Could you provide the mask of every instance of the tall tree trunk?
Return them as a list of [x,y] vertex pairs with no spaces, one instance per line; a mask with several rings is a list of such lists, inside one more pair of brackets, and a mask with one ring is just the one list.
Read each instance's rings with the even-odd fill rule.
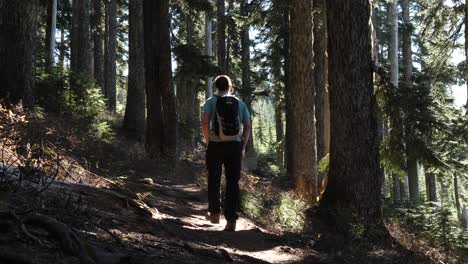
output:
[[102,4],[102,0],[93,0],[93,8],[92,25],[94,45],[94,77],[98,85],[103,89],[104,87],[104,62],[103,39],[103,34],[102,21],[103,17]]
[[[281,36],[285,34],[282,27],[284,23],[280,22],[278,26],[278,35],[271,44],[270,49],[272,53],[271,56],[272,58],[270,66],[272,70],[275,114],[276,148],[276,157],[277,163],[280,168],[284,168],[284,122],[283,118],[284,106],[284,75],[282,72],[284,66],[282,62],[284,58],[284,47],[285,43],[283,43],[284,38]],[[282,17],[284,14],[284,1],[280,0],[272,1],[272,8],[277,16]]]
[[457,218],[460,219],[462,213],[461,209],[462,209],[461,207],[459,195],[458,179],[458,175],[455,173],[453,177],[454,187],[455,203],[457,211]]
[[[410,0],[403,0],[402,5],[402,13],[404,26],[403,31],[403,41],[402,39],[403,47],[403,83],[408,89],[412,89],[412,74],[413,68],[412,51],[411,47],[412,43],[411,39],[412,33],[412,24],[410,20]],[[407,144],[406,147],[407,164],[408,168],[408,174],[409,192],[410,198],[413,203],[418,203],[420,199],[419,194],[418,164],[417,158],[414,151],[412,146]],[[412,124],[405,124],[406,129],[407,133],[411,133],[412,129],[410,129]]]
[[53,66],[54,65],[55,49],[56,43],[55,38],[56,34],[57,14],[57,0],[50,0],[48,1],[47,12],[47,19],[46,42],[46,57],[45,61],[46,65],[46,68],[50,70]]
[[[91,75],[91,59],[89,55],[90,47],[90,4],[89,0],[74,0],[72,3],[72,19],[71,42],[71,59],[70,63],[71,69],[75,74]],[[78,96],[81,96],[83,91],[78,91]]]
[[[241,48],[242,82],[242,88],[240,92],[242,100],[246,103],[248,109],[252,114],[252,88],[250,74],[250,43],[249,32],[250,26],[245,22],[241,29],[240,35],[241,39]],[[248,10],[248,0],[242,0],[241,5],[241,16],[245,19],[243,20],[247,22],[249,13]],[[252,125],[251,127],[251,133],[246,148],[247,153],[254,149],[254,144],[253,140],[254,136],[252,132]]]
[[[185,69],[182,74],[179,71],[177,78],[177,95],[179,115],[179,129],[180,137],[179,144],[185,151],[192,152],[195,146],[195,132],[199,122],[199,115],[198,117],[199,110],[196,104],[197,92],[193,87],[196,87],[195,78],[191,71],[194,69]],[[195,20],[193,11],[189,10],[183,17],[185,21],[186,44],[191,48],[196,49],[194,44],[195,26]]]
[[289,128],[293,130],[289,131],[292,140],[287,143],[292,151],[287,159],[291,164],[289,174],[290,178],[294,179],[297,193],[303,195],[308,198],[311,202],[315,203],[318,195],[317,188],[317,173],[315,117],[315,107],[314,100],[315,90],[313,70],[314,58],[313,50],[311,46],[314,40],[313,35],[313,27],[312,4],[312,0],[292,0],[290,3],[290,50],[289,59],[294,62],[290,67],[291,80],[295,80],[290,83],[290,105],[287,122],[290,122]]
[[[293,140],[293,133],[292,135],[293,127],[293,123],[287,121],[290,120],[290,114],[293,110],[292,109],[292,101],[293,94],[291,90],[291,84],[290,51],[290,33],[289,29],[290,25],[290,8],[289,1],[282,1],[281,6],[283,9],[283,22],[281,26],[281,33],[284,43],[283,53],[284,59],[284,73],[285,95],[285,118],[286,122],[285,137],[285,144],[284,142],[285,153],[284,157],[285,159],[286,171],[288,172],[292,171],[292,163],[289,158],[293,156],[292,144],[288,143]],[[289,179],[294,180],[293,177]]]
[[[316,89],[315,98],[316,135],[317,143],[317,160],[318,162],[324,158],[327,153],[326,151],[325,118],[324,114],[325,110],[325,96],[327,88],[327,60],[326,56],[327,50],[327,25],[326,2],[325,0],[314,0],[314,57],[315,61],[314,76],[314,80]],[[318,174],[318,183],[321,184],[324,176],[323,174]]]
[[232,14],[234,14],[234,0],[228,0],[228,7],[227,12],[229,15],[229,22],[226,22],[227,26],[226,49],[226,73],[227,75],[231,75],[232,64],[232,60],[231,49],[234,35],[236,34],[234,26],[232,22],[233,19]]
[[104,84],[104,94],[107,101],[107,110],[111,112],[111,113],[115,113],[116,109],[116,60],[117,38],[117,0],[109,0],[106,6],[106,16],[105,47]]
[[335,230],[349,234],[350,226],[356,222],[365,228],[365,232],[381,231],[385,228],[383,224],[381,191],[382,179],[376,176],[379,172],[379,151],[377,134],[376,107],[373,84],[372,55],[371,34],[369,25],[370,17],[370,3],[366,0],[327,0],[329,44],[329,74],[331,121],[331,146],[328,184],[320,205],[320,212],[324,213],[335,226]]
[[[205,14],[205,40],[206,54],[209,58],[213,57],[213,53],[212,24],[212,20],[210,15],[208,11],[206,11]],[[207,76],[206,81],[206,85],[205,97],[206,99],[210,98],[213,94],[213,85],[212,78]]]
[[23,105],[29,107],[33,106],[34,102],[35,84],[35,48],[37,19],[39,11],[39,4],[37,0],[12,1],[10,0],[0,0],[0,98],[5,98],[9,102],[15,104],[22,101]]
[[65,68],[65,56],[66,50],[65,35],[65,31],[62,27],[61,31],[60,36],[59,57],[59,64],[61,68]]
[[227,74],[226,71],[226,32],[225,9],[225,0],[217,0],[217,25],[216,29],[217,37],[217,45],[218,53],[217,51],[218,61],[218,66],[220,69],[220,73],[223,74]]
[[152,158],[168,158],[175,161],[177,150],[177,117],[175,97],[172,81],[171,53],[169,28],[170,24],[169,15],[169,0],[162,0],[158,1],[148,0],[144,0],[144,38],[147,108],[147,119],[146,142],[147,148],[149,153]]
[[[465,107],[466,109],[466,115],[468,115],[468,26],[464,26],[465,30],[464,34],[465,38],[465,54],[466,56],[465,75],[467,87],[467,99]],[[464,4],[465,10],[464,21],[464,25],[468,25],[468,5],[466,1],[465,2],[465,6]]]
[[128,82],[127,101],[123,126],[126,131],[132,136],[138,139],[142,139],[144,134],[145,128],[145,73],[144,62],[145,56],[144,52],[143,19],[143,0],[129,0],[129,67]]
[[[388,3],[388,7],[387,11],[388,13],[389,29],[390,33],[389,50],[390,75],[392,84],[396,87],[400,86],[399,85],[399,70],[398,49],[399,45],[398,34],[398,0],[390,0]],[[394,133],[393,137],[400,142],[397,143],[400,144],[400,148],[404,150],[403,133],[403,126],[401,118],[401,111],[397,111],[391,118],[392,133]],[[393,175],[394,183],[399,182],[399,188],[400,193],[399,195],[395,194],[393,196],[394,198],[399,197],[402,199],[406,199],[408,196],[408,177],[406,174],[401,181],[399,175]],[[402,163],[403,169],[405,167]],[[398,188],[394,188],[395,191]]]
[[426,192],[427,200],[433,202],[437,202],[437,191],[435,174],[433,173],[427,173],[425,174],[426,184]]

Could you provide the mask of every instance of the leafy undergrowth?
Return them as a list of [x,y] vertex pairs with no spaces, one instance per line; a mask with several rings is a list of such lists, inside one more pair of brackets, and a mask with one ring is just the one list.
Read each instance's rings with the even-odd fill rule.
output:
[[[223,263],[227,262],[244,263],[352,263],[356,260],[371,263],[401,263],[401,256],[397,251],[390,254],[383,249],[364,252],[352,250],[342,252],[334,249],[334,244],[322,249],[316,246],[320,240],[307,225],[310,220],[305,212],[306,205],[289,191],[287,185],[279,184],[274,180],[250,174],[243,174],[242,180],[244,216],[239,223],[240,230],[234,234],[221,233],[222,226],[208,225],[203,216],[206,211],[206,200],[203,188],[206,177],[202,147],[182,157],[175,169],[160,161],[156,162],[147,158],[141,143],[125,140],[116,129],[111,139],[99,137],[90,127],[73,118],[14,108],[0,107],[1,162],[11,168],[18,168],[18,175],[24,176],[20,182],[31,182],[26,193],[22,184],[6,184],[5,169],[0,174],[0,263]],[[47,189],[36,189],[40,181],[50,183]],[[392,227],[392,234],[407,233],[398,227]],[[412,250],[429,252],[434,249],[417,247]],[[431,254],[432,261],[443,260],[436,254]]]

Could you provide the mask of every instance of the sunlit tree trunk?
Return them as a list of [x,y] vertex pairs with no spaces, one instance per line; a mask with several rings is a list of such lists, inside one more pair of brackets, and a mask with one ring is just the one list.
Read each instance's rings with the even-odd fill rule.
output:
[[[208,11],[206,11],[205,14],[205,41],[206,55],[211,58],[214,54],[213,53],[212,24],[212,20],[210,15]],[[207,76],[206,80],[206,84],[205,97],[206,99],[210,98],[213,94],[213,87],[212,78]]]
[[315,117],[315,104],[314,100],[315,92],[314,77],[313,73],[314,57],[312,46],[314,41],[313,34],[313,27],[312,4],[312,0],[292,0],[290,3],[290,23],[289,27],[290,37],[290,48],[289,61],[293,62],[290,66],[290,75],[291,81],[289,85],[290,92],[289,101],[290,106],[287,110],[287,117],[286,122],[291,124],[288,127],[291,140],[287,142],[291,151],[288,160],[290,164],[288,172],[289,177],[294,180],[297,192],[306,197],[314,204],[318,195],[317,188],[317,171]]
[[[316,133],[317,145],[317,160],[318,162],[326,156],[327,152],[326,145],[329,143],[325,141],[329,139],[329,135],[326,135],[325,124],[329,122],[325,120],[325,112],[329,112],[329,109],[325,109],[325,101],[329,99],[324,97],[328,96],[327,86],[328,82],[327,69],[328,65],[327,60],[327,27],[326,4],[326,0],[316,0],[314,3],[314,57],[315,61],[314,76],[314,80],[316,89],[315,98]],[[318,184],[321,184],[324,175],[318,173]]]
[[129,0],[129,64],[128,83],[127,100],[123,125],[124,129],[132,136],[138,139],[142,139],[144,134],[145,128],[145,73],[144,62],[145,56],[144,51],[143,20],[143,0]]
[[34,105],[35,82],[35,51],[37,18],[39,11],[39,2],[35,0],[14,1],[8,0],[0,0],[0,98],[4,99],[8,102],[16,104],[21,101],[26,106],[30,107]]
[[[249,34],[250,26],[246,23],[242,27],[240,32],[241,44],[241,57],[242,79],[242,87],[240,91],[241,98],[245,103],[251,114],[252,112],[252,88],[250,74],[250,41]],[[248,20],[248,0],[242,0],[241,5],[241,15],[246,22]],[[254,149],[254,145],[253,138],[254,140],[254,135],[252,131],[253,126],[251,126],[251,133],[246,148],[246,153],[248,153]]]

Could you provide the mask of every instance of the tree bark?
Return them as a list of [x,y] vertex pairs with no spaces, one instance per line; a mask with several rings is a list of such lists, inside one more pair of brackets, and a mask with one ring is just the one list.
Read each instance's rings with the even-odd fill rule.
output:
[[55,39],[56,35],[57,13],[57,0],[49,0],[47,8],[47,19],[46,42],[46,59],[45,57],[46,68],[50,71],[55,63],[54,59],[55,55],[55,49],[56,43]]
[[116,61],[117,39],[117,0],[110,0],[106,5],[106,16],[105,47],[104,84],[104,95],[106,99],[107,106],[107,110],[112,113],[115,113],[116,109]]
[[[465,30],[464,34],[465,38],[465,54],[466,56],[465,75],[467,87],[467,99],[465,107],[466,109],[466,115],[468,115],[468,26],[464,26]],[[468,5],[466,1],[464,6],[465,8],[464,22],[464,25],[468,25]]]
[[225,0],[217,0],[217,25],[216,29],[217,37],[217,45],[218,53],[217,51],[218,61],[218,65],[221,74],[227,74],[226,69],[226,33],[225,10]]
[[[253,91],[251,83],[250,72],[250,43],[249,32],[250,26],[246,23],[244,23],[241,29],[240,35],[241,41],[241,53],[242,87],[240,94],[242,99],[245,103],[250,113],[252,113],[252,93]],[[248,10],[248,0],[242,0],[241,5],[241,16],[245,19],[243,20],[247,22],[249,13]],[[253,138],[254,138],[252,126],[251,127],[251,131],[249,139],[247,143],[246,150],[246,154],[254,149],[254,143]]]
[[92,0],[93,2],[92,30],[93,31],[94,49],[93,48],[94,56],[94,77],[98,85],[103,89],[104,87],[104,62],[103,39],[103,34],[102,21],[103,17],[102,6],[102,0]]
[[12,1],[10,0],[0,0],[0,94],[0,98],[4,98],[8,102],[15,104],[22,102],[24,106],[30,107],[34,105],[35,82],[35,48],[37,19],[39,11],[39,4],[37,0]]
[[329,75],[331,117],[331,146],[328,185],[321,202],[319,211],[325,214],[337,230],[350,234],[350,224],[358,223],[370,232],[377,230],[384,230],[382,211],[381,186],[383,181],[379,176],[379,152],[377,132],[376,111],[373,83],[372,55],[371,34],[369,25],[370,17],[370,3],[366,0],[327,0],[328,21]]
[[314,80],[316,89],[315,98],[316,133],[317,135],[317,161],[319,161],[326,156],[327,153],[325,149],[325,131],[324,108],[324,99],[327,88],[327,60],[326,56],[327,50],[327,30],[326,26],[327,22],[326,7],[326,0],[316,0],[314,3],[314,57],[315,61],[314,76]]
[[[398,31],[398,0],[392,0],[388,2],[387,9],[390,35],[389,46],[389,52],[390,74],[391,81],[394,86],[397,87],[399,86],[399,63],[398,52],[399,48]],[[391,126],[393,135],[391,135],[398,143],[400,148],[404,150],[403,130],[403,126],[401,118],[401,110],[397,110],[390,118]],[[393,198],[398,197],[403,200],[407,199],[409,190],[408,183],[408,176],[405,174],[402,181],[399,175],[393,175],[394,180],[395,184],[397,178],[400,186],[399,189],[400,195],[394,194]],[[404,159],[406,158],[402,158],[402,164],[399,165],[403,168],[405,168]],[[401,154],[405,157],[405,152]]]
[[[293,156],[292,144],[288,143],[293,140],[292,135],[293,128],[292,123],[287,121],[290,120],[290,116],[289,116],[292,111],[292,106],[291,102],[293,94],[291,90],[291,81],[290,74],[291,76],[290,59],[290,33],[289,29],[290,23],[290,8],[289,1],[283,1],[281,7],[284,9],[283,14],[283,22],[281,26],[281,35],[283,39],[284,43],[283,53],[284,59],[284,73],[285,95],[285,117],[286,123],[285,128],[285,153],[284,157],[285,159],[286,171],[288,172],[292,171],[292,163],[289,158]],[[289,179],[294,180],[293,177]]]
[[461,215],[462,214],[460,201],[459,194],[458,179],[458,175],[455,173],[453,177],[454,177],[453,179],[454,185],[454,189],[455,203],[457,211],[457,216],[459,220]]
[[[196,129],[198,126],[200,118],[198,114],[200,112],[199,107],[197,104],[197,94],[195,77],[192,72],[195,69],[186,69],[182,74],[180,71],[177,75],[177,96],[179,115],[179,144],[184,151],[191,152],[194,150],[195,144]],[[190,10],[187,13],[183,15],[185,25],[186,45],[191,48],[195,49],[194,39],[196,23],[195,22],[194,12]]]
[[226,73],[228,76],[231,75],[232,67],[232,56],[231,52],[234,35],[236,34],[235,29],[235,25],[232,25],[236,22],[232,22],[233,19],[232,14],[234,14],[234,0],[228,0],[228,7],[227,12],[229,15],[229,22],[226,22],[227,31],[226,44]]
[[314,204],[318,195],[317,188],[317,171],[315,117],[315,105],[314,100],[315,90],[313,70],[314,56],[312,46],[314,41],[313,34],[313,27],[312,4],[312,0],[292,0],[290,3],[290,24],[289,28],[290,36],[290,61],[294,61],[290,69],[291,78],[290,89],[290,106],[287,121],[291,124],[287,127],[290,129],[291,141],[286,142],[291,150],[288,160],[291,164],[288,173],[291,179],[294,179],[297,192],[306,197]]
[[144,0],[144,38],[147,108],[147,119],[146,144],[149,154],[153,158],[168,158],[175,161],[177,149],[177,116],[174,90],[172,84],[172,77],[171,56],[169,27],[170,23],[169,16],[169,0],[156,1],[150,0]]
[[[74,0],[72,3],[72,19],[71,42],[71,55],[70,62],[71,70],[76,74],[91,75],[91,60],[89,50],[90,52],[90,4],[89,0]],[[81,96],[83,91],[78,91],[78,96]]]
[[426,181],[426,192],[427,200],[433,202],[437,202],[437,191],[435,174],[433,173],[426,173],[425,177]]
[[[205,14],[205,38],[206,54],[209,58],[213,57],[213,49],[212,28],[212,20],[210,15],[208,11],[206,11]],[[206,99],[210,98],[213,94],[213,87],[212,78],[207,76],[206,80],[206,84],[205,99]]]
[[[412,81],[412,74],[413,68],[412,51],[411,47],[412,43],[411,39],[412,33],[412,24],[410,20],[410,0],[403,0],[402,5],[402,13],[404,26],[403,31],[403,38],[402,42],[403,54],[403,84],[409,89],[413,88]],[[409,192],[410,198],[413,203],[418,203],[420,199],[419,195],[418,162],[417,157],[416,157],[412,146],[406,143],[406,152],[408,167],[408,174]],[[406,129],[407,133],[414,133],[411,128],[412,124],[405,124]]]
[[144,62],[145,56],[144,52],[143,19],[143,0],[129,0],[129,67],[128,82],[127,101],[123,125],[124,129],[133,137],[139,140],[143,138],[145,127],[145,73]]

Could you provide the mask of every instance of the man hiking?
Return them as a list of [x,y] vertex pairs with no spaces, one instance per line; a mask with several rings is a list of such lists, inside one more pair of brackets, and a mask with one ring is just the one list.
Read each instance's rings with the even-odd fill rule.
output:
[[249,112],[246,105],[231,94],[232,86],[231,80],[228,76],[222,75],[215,78],[214,85],[216,89],[216,95],[208,99],[205,103],[202,109],[202,127],[205,140],[208,145],[206,153],[206,163],[208,171],[208,195],[209,205],[207,219],[212,223],[218,224],[220,220],[221,209],[220,190],[222,167],[224,164],[226,181],[226,190],[224,214],[227,223],[224,230],[234,232],[236,228],[236,222],[238,218],[237,209],[238,209],[240,192],[239,185],[242,155],[250,135],[250,129],[251,125]]

